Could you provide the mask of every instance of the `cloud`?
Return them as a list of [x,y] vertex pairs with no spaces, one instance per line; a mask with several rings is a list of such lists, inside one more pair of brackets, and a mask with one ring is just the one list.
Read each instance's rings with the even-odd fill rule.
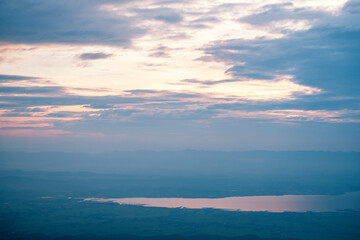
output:
[[82,53],[79,57],[79,59],[84,60],[92,60],[105,59],[110,57],[114,55],[110,54],[108,54],[100,52],[96,52],[92,53]]
[[[77,105],[90,107],[94,106],[94,109],[101,109],[103,105],[106,108],[111,108],[115,105],[129,105],[134,104],[138,105],[157,102],[174,102],[181,101],[193,98],[201,98],[202,94],[171,91],[164,91],[146,90],[137,89],[125,91],[125,93],[120,95],[92,96],[87,96],[72,94],[66,92],[72,89],[53,86],[49,86],[47,87],[6,87],[0,88],[0,92],[7,93],[6,95],[2,94],[0,97],[1,107],[7,109],[20,108],[22,112],[24,107],[31,107],[32,109],[44,106],[72,106]],[[16,95],[20,93],[28,93],[28,95]]]
[[242,77],[265,80],[271,80],[278,75],[290,75],[294,76],[294,80],[302,84],[317,87],[332,92],[340,94],[349,94],[353,96],[359,92],[358,81],[360,77],[360,44],[360,30],[343,30],[336,28],[318,28],[294,33],[284,38],[271,40],[265,39],[246,40],[238,39],[216,42],[211,46],[206,49],[206,53],[211,55],[217,59],[228,62],[231,61],[233,65],[226,71],[235,77]]
[[[29,107],[38,106],[53,106],[74,105],[99,104],[119,104],[128,103],[143,102],[147,99],[134,97],[130,98],[111,96],[90,96],[68,95],[61,96],[0,96],[0,101],[7,103],[2,106],[25,106]],[[166,102],[166,99],[162,100]]]
[[284,3],[282,4],[276,4],[266,5],[260,9],[260,13],[250,15],[237,19],[241,22],[248,23],[254,25],[267,25],[271,23],[276,21],[289,20],[303,20],[312,21],[316,19],[323,18],[332,16],[330,14],[323,11],[317,10],[311,10],[304,8],[298,8],[294,7],[292,3]]
[[192,21],[192,23],[215,23],[219,21],[219,19],[215,17],[202,17],[200,18],[199,18],[195,20]]
[[84,105],[87,107],[93,109],[110,109],[114,107],[114,105],[112,104],[101,103],[99,104],[94,104]]
[[62,87],[53,86],[39,87],[34,86],[32,87],[0,87],[0,94],[62,94],[64,90],[64,88]]
[[104,119],[102,120],[109,119],[121,119],[121,117],[128,117],[132,115],[133,113],[137,113],[141,111],[134,109],[107,109],[109,110],[104,110],[100,111],[99,116],[99,118]]
[[171,24],[180,23],[183,19],[182,15],[177,11],[173,9],[169,8],[152,8],[150,9],[134,9],[133,11],[139,14],[138,15],[138,16],[144,19],[149,19],[163,22]]
[[193,93],[177,91],[156,90],[145,89],[134,89],[130,90],[126,90],[125,92],[130,94],[134,96],[138,96],[149,97],[149,101],[153,98],[157,98],[161,97],[165,99],[169,99],[171,101],[178,98],[201,98],[203,94],[197,93]]
[[226,72],[236,78],[248,78],[272,81],[277,75],[289,75],[294,76],[294,81],[298,83],[319,88],[336,96],[344,96],[353,97],[358,96],[360,90],[358,82],[360,75],[360,27],[355,23],[359,22],[359,1],[349,1],[337,15],[303,8],[296,8],[291,4],[267,5],[258,13],[243,18],[240,20],[256,25],[268,24],[269,22],[287,19],[300,19],[311,20],[317,18],[321,19],[311,29],[292,32],[281,38],[234,39],[223,41],[215,41],[206,48],[204,58],[197,58],[204,61],[211,60],[222,61],[231,65]]
[[179,85],[186,84],[198,84],[204,86],[208,86],[220,84],[226,83],[239,82],[243,80],[241,79],[233,79],[215,80],[206,80],[188,79],[184,79],[180,81]]
[[152,53],[148,56],[155,57],[170,57],[170,56],[169,52],[172,50],[170,48],[163,46],[159,46],[159,47],[152,49]]
[[49,137],[58,135],[69,134],[70,132],[64,130],[58,129],[44,129],[46,130],[38,129],[0,129],[0,136],[15,137],[20,137],[18,136],[25,137]]
[[343,10],[349,12],[351,14],[356,14],[360,13],[360,1],[358,0],[351,0],[347,2],[344,7]]
[[28,76],[14,75],[6,75],[0,74],[0,81],[1,83],[8,82],[20,81],[27,80],[34,80],[39,79],[41,78]]
[[[359,2],[351,1],[337,14],[310,7],[300,7],[294,4],[262,5],[265,3],[251,3],[244,5],[225,4],[219,7],[216,2],[207,6],[192,1],[184,7],[177,2],[167,7],[152,1],[138,2],[81,0],[73,2],[54,0],[14,0],[0,2],[0,38],[1,43],[108,45],[113,46],[65,46],[51,45],[27,52],[14,49],[22,46],[15,44],[13,53],[23,57],[15,66],[4,64],[10,74],[24,66],[24,75],[0,75],[0,82],[5,83],[0,89],[0,127],[24,128],[33,126],[61,129],[67,132],[103,132],[110,135],[125,132],[141,137],[142,131],[163,137],[173,133],[200,137],[205,135],[196,133],[197,126],[206,127],[222,121],[218,128],[219,132],[225,128],[230,132],[225,139],[239,129],[239,121],[247,121],[249,127],[259,134],[257,122],[276,123],[300,122],[345,123],[359,122],[359,74],[360,32],[357,24],[359,17]],[[69,56],[76,56],[81,63],[91,65],[91,60],[108,59],[114,55],[108,53],[115,53],[117,57],[91,68],[74,70],[68,63]],[[50,74],[54,82],[26,75],[32,71]],[[308,28],[288,29],[299,21],[309,22]],[[135,41],[132,48],[123,50],[117,54],[117,46],[126,47]],[[180,41],[171,37],[187,35],[187,39]],[[54,54],[51,64],[47,65],[48,57]],[[269,125],[264,131],[272,131],[273,125]],[[227,126],[228,121],[233,123],[233,129]],[[30,131],[18,134],[37,134]],[[143,34],[150,34],[143,38],[137,38]],[[143,71],[139,66],[149,66]]]
[[331,110],[331,111],[347,109],[348,110],[359,110],[360,106],[359,98],[346,98],[342,99],[333,97],[328,94],[323,94],[325,95],[320,95],[301,97],[295,100],[280,102],[276,101],[266,102],[227,102],[211,104],[207,107],[208,109],[221,110],[228,110],[259,111],[278,110],[285,109],[299,109],[312,111],[315,110]]
[[88,0],[70,1],[54,0],[50,1],[46,0],[15,0],[13,1],[0,1],[0,42],[11,43],[22,43],[33,44],[48,43],[71,44],[92,44],[105,45],[128,46],[133,38],[143,33],[144,31],[132,26],[131,20],[125,17],[102,12],[100,9],[100,4],[113,3],[121,4],[127,1],[103,1]]
[[274,120],[280,122],[297,122],[310,121],[321,122],[344,123],[356,123],[360,122],[359,115],[360,117],[360,110],[355,110],[351,111],[347,110],[332,111],[326,110],[312,110],[290,109],[283,109],[281,110],[255,111],[235,111],[223,110],[218,114],[214,117],[221,118],[240,118],[244,119],[248,118],[251,119]]

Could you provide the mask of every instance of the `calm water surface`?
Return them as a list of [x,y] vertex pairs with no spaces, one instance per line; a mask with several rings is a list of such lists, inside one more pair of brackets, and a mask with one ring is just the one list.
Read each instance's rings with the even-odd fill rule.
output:
[[271,196],[257,196],[237,197],[215,198],[113,198],[109,199],[103,198],[90,198],[84,199],[85,201],[106,202],[112,202],[129,205],[139,205],[149,207],[181,208],[198,209],[208,208],[237,211],[258,211],[281,212],[305,212],[309,211],[318,212],[326,212],[346,210],[360,210],[360,192],[353,192],[340,195],[293,195]]

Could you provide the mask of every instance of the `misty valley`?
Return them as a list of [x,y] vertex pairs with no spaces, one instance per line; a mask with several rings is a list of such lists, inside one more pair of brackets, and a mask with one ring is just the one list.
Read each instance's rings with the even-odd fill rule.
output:
[[185,239],[237,239],[241,240],[284,239],[356,239],[360,237],[360,174],[359,153],[321,152],[268,152],[264,151],[242,152],[217,152],[195,151],[161,152],[136,151],[98,154],[68,153],[1,153],[1,215],[1,239]]

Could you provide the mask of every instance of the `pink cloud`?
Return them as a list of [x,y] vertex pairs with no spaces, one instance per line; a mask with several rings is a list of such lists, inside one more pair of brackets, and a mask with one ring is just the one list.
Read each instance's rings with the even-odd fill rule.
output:
[[64,130],[58,129],[35,130],[33,129],[1,129],[0,132],[0,136],[17,137],[47,137],[65,134],[69,134],[70,132]]

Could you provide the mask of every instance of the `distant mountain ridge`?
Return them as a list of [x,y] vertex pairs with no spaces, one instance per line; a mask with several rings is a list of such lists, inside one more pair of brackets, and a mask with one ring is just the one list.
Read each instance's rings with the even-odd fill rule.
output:
[[348,173],[360,172],[360,152],[337,152],[307,151],[255,151],[233,152],[205,151],[186,150],[184,151],[131,151],[100,153],[95,154],[85,153],[41,152],[0,152],[0,170],[20,170],[43,171],[67,171],[76,172],[83,171],[101,173],[138,174],[170,175],[175,174],[194,174],[235,176],[240,173],[273,174],[277,173],[282,175],[287,173],[296,174],[305,170],[309,174],[313,173],[322,174],[325,172],[335,174],[344,171]]

